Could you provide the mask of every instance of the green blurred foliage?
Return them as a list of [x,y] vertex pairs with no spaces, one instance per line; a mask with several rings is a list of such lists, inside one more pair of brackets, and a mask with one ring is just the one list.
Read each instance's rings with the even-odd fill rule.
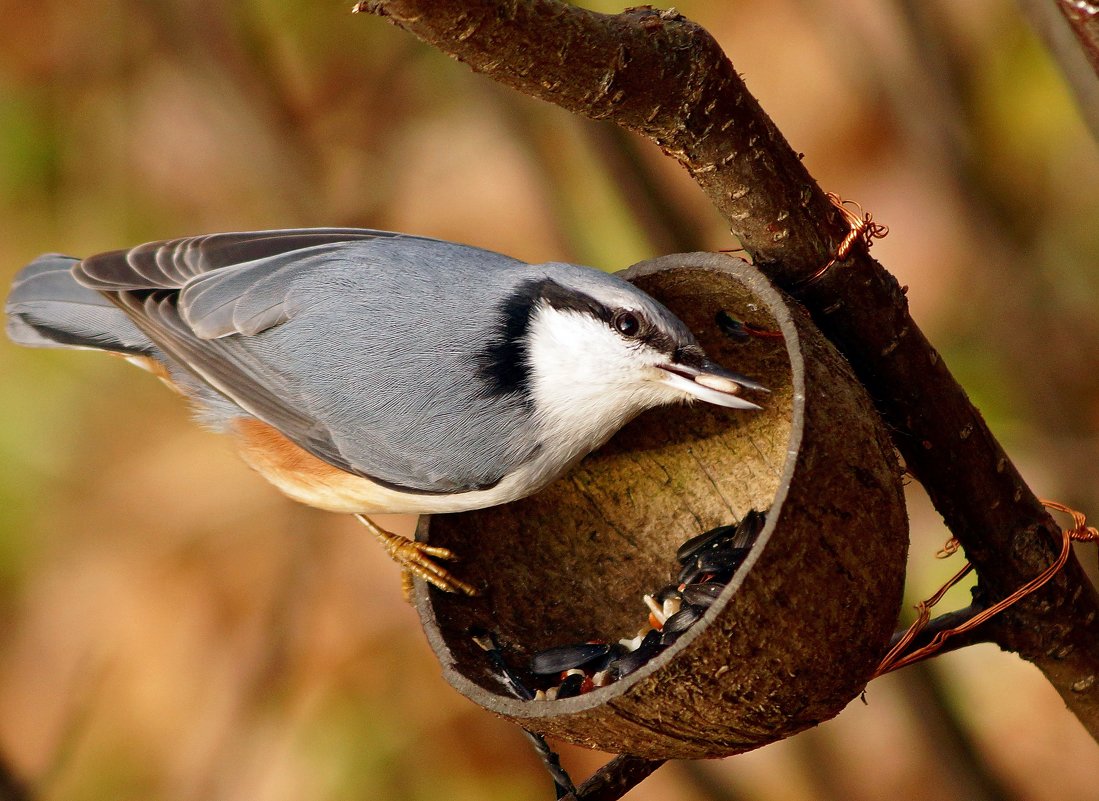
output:
[[[192,426],[177,397],[123,361],[97,354],[24,351],[0,341],[0,752],[47,799],[497,799],[550,797],[549,785],[519,734],[466,703],[445,685],[399,590],[395,571],[352,521],[295,508],[241,467],[225,442]],[[604,128],[497,87],[375,17],[349,15],[349,2],[150,0],[85,4],[0,2],[0,284],[40,251],[84,254],[158,238],[215,230],[352,224],[411,231],[480,245],[533,261],[570,259],[617,270],[673,241],[708,250],[737,246],[685,173],[645,142],[609,140]],[[746,0],[724,3],[685,0],[677,8],[711,30],[823,186],[862,203],[893,230],[873,251],[907,286],[915,314],[1040,493],[1095,511],[1099,410],[1099,330],[1093,313],[1099,272],[1099,159],[1056,68],[1008,0],[873,3],[868,0]],[[1034,670],[989,647],[941,658],[944,706],[977,748],[964,760],[938,746],[927,701],[900,674],[872,684],[868,698],[819,730],[736,759],[656,774],[630,798],[971,799],[969,776],[987,769],[1018,797],[1064,801],[1094,797],[1095,747]],[[925,597],[957,567],[931,558],[947,532],[913,486],[910,596]],[[676,213],[662,224],[644,221],[646,199],[610,167],[630,151]],[[564,759],[580,778],[606,757],[569,748]]]

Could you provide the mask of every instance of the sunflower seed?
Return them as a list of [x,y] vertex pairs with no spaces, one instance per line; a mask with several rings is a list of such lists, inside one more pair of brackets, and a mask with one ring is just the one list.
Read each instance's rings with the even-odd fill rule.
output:
[[569,674],[561,683],[557,689],[556,699],[559,700],[579,695],[586,675],[582,672]]
[[667,643],[669,637],[675,638],[695,624],[703,616],[704,610],[698,606],[687,605],[666,621],[662,630],[662,641]]
[[725,585],[717,582],[687,584],[681,592],[684,602],[691,605],[706,608],[712,604],[725,589]]
[[660,632],[654,629],[647,634],[637,649],[624,655],[611,663],[610,668],[618,678],[624,677],[640,668],[658,654],[663,649]]
[[737,533],[738,525],[722,525],[687,540],[677,549],[676,558],[681,564],[685,564],[701,551],[717,544],[722,540],[731,540]]
[[531,672],[538,675],[551,675],[575,668],[579,668],[593,661],[610,653],[611,647],[605,643],[581,643],[550,648],[537,652],[531,657],[530,666]]

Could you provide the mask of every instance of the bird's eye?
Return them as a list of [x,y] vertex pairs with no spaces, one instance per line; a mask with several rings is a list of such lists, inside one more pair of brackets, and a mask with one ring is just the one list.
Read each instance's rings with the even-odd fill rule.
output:
[[635,337],[641,332],[641,323],[636,314],[628,311],[620,311],[613,317],[613,324],[616,330],[624,336],[629,337]]

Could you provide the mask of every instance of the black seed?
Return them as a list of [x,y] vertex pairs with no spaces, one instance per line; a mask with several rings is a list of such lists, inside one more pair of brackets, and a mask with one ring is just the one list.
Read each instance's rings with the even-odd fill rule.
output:
[[661,633],[655,629],[648,632],[637,649],[624,655],[610,664],[616,678],[624,677],[637,670],[658,654],[663,648]]
[[717,527],[687,540],[677,549],[676,558],[681,564],[685,564],[701,551],[717,544],[719,540],[724,539],[731,540],[738,530],[738,525],[726,525]]
[[724,585],[731,579],[734,569],[724,568],[720,569],[712,565],[707,569],[700,568],[697,563],[692,563],[682,569],[676,579],[679,584],[716,583]]
[[750,510],[738,524],[731,544],[735,547],[748,547],[753,544],[766,522],[766,514],[755,510]]
[[578,696],[580,693],[585,676],[581,674],[571,674],[564,679],[558,687],[557,700]]
[[687,564],[697,557],[710,550],[727,550],[731,548],[747,548],[754,542],[766,519],[763,513],[751,509],[740,522],[735,524],[719,526],[692,538],[683,543],[677,550],[676,557],[680,564]]
[[535,696],[534,691],[527,687],[505,661],[501,652],[494,634],[480,627],[473,627],[469,632],[475,643],[485,651],[489,660],[503,677],[505,685],[521,700],[532,700]]
[[652,654],[643,652],[639,649],[629,653],[612,663],[613,676],[618,679],[625,677],[638,669],[648,661]]
[[677,586],[680,584],[691,584],[697,582],[701,576],[702,572],[693,561],[685,566],[680,570],[675,579]]
[[662,588],[654,597],[656,601],[662,604],[664,601],[669,599],[679,597],[679,583],[675,584],[669,584]]
[[743,561],[750,549],[745,547],[707,551],[699,555],[695,561],[695,566],[705,573],[716,573],[735,570]]
[[532,673],[539,675],[551,675],[567,670],[581,667],[593,661],[610,653],[611,647],[605,643],[582,643],[570,645],[554,647],[536,653],[531,657],[530,668]]
[[742,322],[734,317],[728,312],[724,310],[719,310],[715,316],[715,321],[720,330],[736,342],[743,342],[751,339],[750,334],[746,331]]
[[709,608],[725,588],[724,584],[713,582],[686,585],[681,592],[681,596],[686,603],[704,608]]
[[665,622],[662,631],[665,641],[668,635],[677,635],[688,629],[696,623],[703,615],[704,609],[691,605],[686,605],[678,612],[669,617]]
[[625,648],[617,643],[609,647],[607,654],[603,656],[585,664],[584,669],[586,673],[593,674],[607,669],[613,660],[619,657],[626,652]]
[[500,663],[499,668],[505,679],[507,685],[520,700],[533,700],[535,696],[535,692],[525,685],[515,673],[506,664]]

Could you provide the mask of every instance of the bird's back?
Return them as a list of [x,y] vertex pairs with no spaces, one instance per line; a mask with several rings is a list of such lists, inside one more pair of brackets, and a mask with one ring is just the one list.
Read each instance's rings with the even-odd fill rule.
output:
[[506,392],[484,380],[486,353],[506,343],[508,321],[500,312],[502,301],[531,275],[529,266],[499,254],[441,241],[352,229],[317,229],[308,231],[229,234],[166,242],[95,256],[77,264],[60,256],[33,263],[21,273],[8,300],[9,333],[22,344],[89,347],[155,356],[195,387],[189,392],[216,424],[229,425],[236,416],[254,416],[277,428],[293,442],[335,467],[413,492],[451,494],[490,486],[532,454],[527,400],[517,386]]

